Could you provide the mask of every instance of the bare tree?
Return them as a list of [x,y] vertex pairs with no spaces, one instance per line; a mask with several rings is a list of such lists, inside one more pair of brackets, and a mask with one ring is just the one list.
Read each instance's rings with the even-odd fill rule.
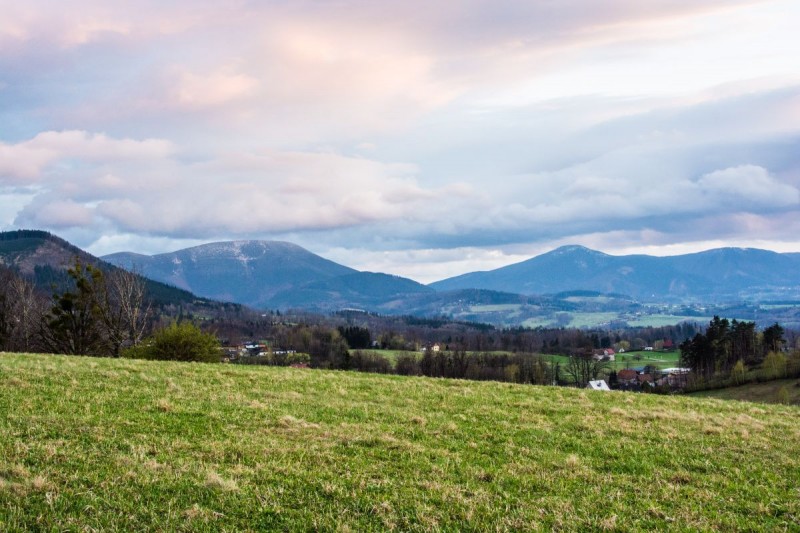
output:
[[11,280],[7,290],[8,304],[12,319],[11,324],[12,328],[9,345],[14,351],[30,352],[42,348],[39,335],[47,304],[45,298],[40,295],[33,284],[20,276],[14,276]]
[[0,350],[8,349],[10,336],[13,329],[11,308],[12,304],[9,293],[9,287],[13,278],[13,273],[5,268],[0,267]]
[[151,304],[147,299],[147,292],[145,279],[135,271],[131,272],[122,269],[118,269],[108,274],[108,290],[117,307],[125,333],[125,341],[134,346],[139,345],[145,334],[151,312]]
[[116,269],[104,275],[104,282],[94,287],[94,296],[96,308],[112,350],[112,356],[119,357],[122,347],[138,345],[144,336],[150,312],[150,304],[146,300],[146,288],[144,278],[134,272],[130,272],[122,269]]
[[601,373],[609,368],[608,362],[599,360],[595,360],[591,354],[586,354],[574,355],[570,357],[568,362],[563,368],[564,373],[577,387],[582,388],[586,386],[590,380],[595,380],[599,377]]

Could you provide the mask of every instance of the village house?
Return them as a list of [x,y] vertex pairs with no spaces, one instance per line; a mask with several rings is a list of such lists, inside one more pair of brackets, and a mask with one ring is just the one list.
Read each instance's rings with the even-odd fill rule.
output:
[[605,380],[593,380],[589,381],[586,388],[591,390],[606,391],[612,391],[608,385]]
[[637,378],[638,374],[635,370],[631,369],[623,369],[617,372],[617,381],[620,385],[624,385],[628,386],[632,385],[637,384]]
[[597,349],[593,351],[592,358],[597,361],[615,361],[615,350],[612,348],[606,348],[602,349]]

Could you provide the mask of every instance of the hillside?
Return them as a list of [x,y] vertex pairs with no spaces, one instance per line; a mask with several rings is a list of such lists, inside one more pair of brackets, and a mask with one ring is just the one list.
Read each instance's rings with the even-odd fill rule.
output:
[[47,267],[56,270],[60,270],[73,263],[76,256],[85,263],[95,264],[99,262],[88,253],[60,238],[47,232],[34,230],[21,230],[19,231],[0,232],[0,264],[11,268],[27,276],[34,276],[37,268]]
[[614,256],[579,246],[565,246],[525,261],[490,271],[469,273],[430,284],[437,290],[449,290],[475,288],[524,294],[550,294],[564,291],[585,290],[624,294],[645,301],[716,302],[725,301],[797,298],[800,293],[800,254],[780,254],[764,250],[727,248],[677,256],[661,257],[642,255]]
[[800,470],[800,419],[797,408],[710,400],[337,372],[29,355],[0,354],[0,530],[465,530],[721,530],[773,531],[800,529],[800,499],[796,493]]
[[[66,241],[47,232],[35,230],[20,230],[16,231],[0,232],[0,265],[6,266],[28,277],[44,292],[51,292],[53,286],[62,287],[68,282],[67,269],[73,266],[76,256],[82,263],[96,266],[102,270],[107,271],[119,268],[88,253]],[[190,292],[146,278],[145,283],[150,297],[156,305],[180,304],[198,301],[197,297]]]

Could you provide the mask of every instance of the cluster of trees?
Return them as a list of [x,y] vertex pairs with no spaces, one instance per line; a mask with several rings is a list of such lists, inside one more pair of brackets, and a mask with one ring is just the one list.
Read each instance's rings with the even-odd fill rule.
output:
[[777,323],[758,333],[754,322],[730,320],[716,316],[710,322],[704,333],[699,333],[680,344],[682,366],[691,368],[697,377],[706,380],[718,374],[730,375],[737,372],[742,373],[747,366],[760,366],[773,354],[781,352],[786,342],[784,338],[785,330]]
[[57,290],[50,295],[45,294],[28,280],[7,269],[0,273],[0,347],[5,350],[26,352],[37,351],[70,354],[119,356],[123,347],[139,344],[150,326],[150,308],[147,302],[143,279],[135,274],[121,270],[105,272],[94,266],[77,261],[67,271],[70,282],[66,290]]
[[220,361],[220,345],[216,335],[205,333],[188,321],[179,322],[173,321],[168,325],[159,327],[159,321],[169,320],[162,311],[161,316],[156,316],[149,301],[146,283],[142,276],[120,269],[104,270],[76,259],[72,267],[66,270],[66,278],[55,284],[53,292],[48,295],[39,289],[29,280],[9,269],[0,270],[0,349],[9,351],[140,358],[150,359],[216,362]]
[[371,347],[372,341],[369,328],[349,325],[351,326],[338,326],[337,330],[346,341],[349,347],[355,349],[362,349]]
[[327,368],[379,373],[394,373],[399,375],[437,377],[457,379],[485,380],[532,384],[551,384],[558,379],[559,364],[552,365],[541,355],[524,353],[510,354],[482,353],[470,353],[462,349],[458,349],[451,351],[443,350],[436,352],[429,350],[420,356],[415,351],[398,355],[393,364],[387,356],[375,351],[356,350],[349,357],[328,361]]

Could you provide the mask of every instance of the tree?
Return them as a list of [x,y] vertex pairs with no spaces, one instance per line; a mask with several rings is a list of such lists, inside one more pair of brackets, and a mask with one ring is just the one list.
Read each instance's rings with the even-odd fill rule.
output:
[[763,331],[762,348],[764,354],[771,352],[777,352],[781,351],[785,342],[784,336],[785,330],[777,322]]
[[12,303],[10,300],[7,289],[14,278],[13,273],[3,268],[0,272],[0,349],[4,349],[8,346],[12,329],[12,314],[11,309]]
[[140,343],[147,327],[150,311],[150,304],[146,301],[146,286],[143,278],[136,273],[120,269],[116,269],[105,275],[104,283],[95,285],[93,297],[95,305],[109,342],[113,356],[118,357],[123,346],[135,346]]
[[156,360],[191,361],[202,362],[219,362],[221,358],[221,351],[218,339],[212,334],[203,332],[193,324],[189,322],[173,323],[169,326],[156,332],[148,339],[137,346],[133,346],[122,351],[122,357]]
[[77,257],[74,266],[67,271],[74,284],[74,290],[54,294],[52,306],[48,316],[44,336],[47,347],[56,353],[91,355],[100,355],[108,349],[96,300],[96,296],[103,281],[103,273],[91,265],[83,265]]
[[609,367],[608,361],[599,361],[594,359],[591,354],[572,355],[562,371],[578,388],[585,388],[590,380],[596,380],[602,372],[606,371]]
[[771,379],[776,379],[785,376],[787,368],[787,358],[782,353],[773,351],[769,352],[762,363],[762,373],[767,377]]
[[38,334],[41,329],[41,323],[46,307],[45,299],[37,292],[34,285],[8,268],[0,268],[0,349],[12,351],[29,352],[34,351],[41,347]]
[[12,350],[26,352],[35,351],[42,347],[40,333],[43,320],[47,310],[46,298],[37,291],[33,284],[21,277],[17,276],[12,279],[8,289],[9,307],[13,317],[12,329],[9,341],[9,346]]
[[340,334],[346,341],[349,347],[355,349],[363,349],[371,347],[371,337],[369,329],[356,326],[339,326],[338,330]]
[[743,360],[739,359],[732,369],[731,373],[731,377],[736,384],[743,384],[745,379],[747,370]]
[[715,368],[714,359],[714,353],[710,343],[705,335],[698,333],[694,338],[683,342],[680,346],[681,355],[680,360],[682,366],[690,368],[697,375],[706,378],[710,377],[714,372]]
[[698,333],[690,340],[686,340],[680,345],[681,355],[681,363],[685,366],[692,368],[697,375],[707,379],[718,371],[727,373],[734,367],[738,360],[745,359],[749,351],[753,346],[753,323],[730,321],[714,316],[704,334]]

